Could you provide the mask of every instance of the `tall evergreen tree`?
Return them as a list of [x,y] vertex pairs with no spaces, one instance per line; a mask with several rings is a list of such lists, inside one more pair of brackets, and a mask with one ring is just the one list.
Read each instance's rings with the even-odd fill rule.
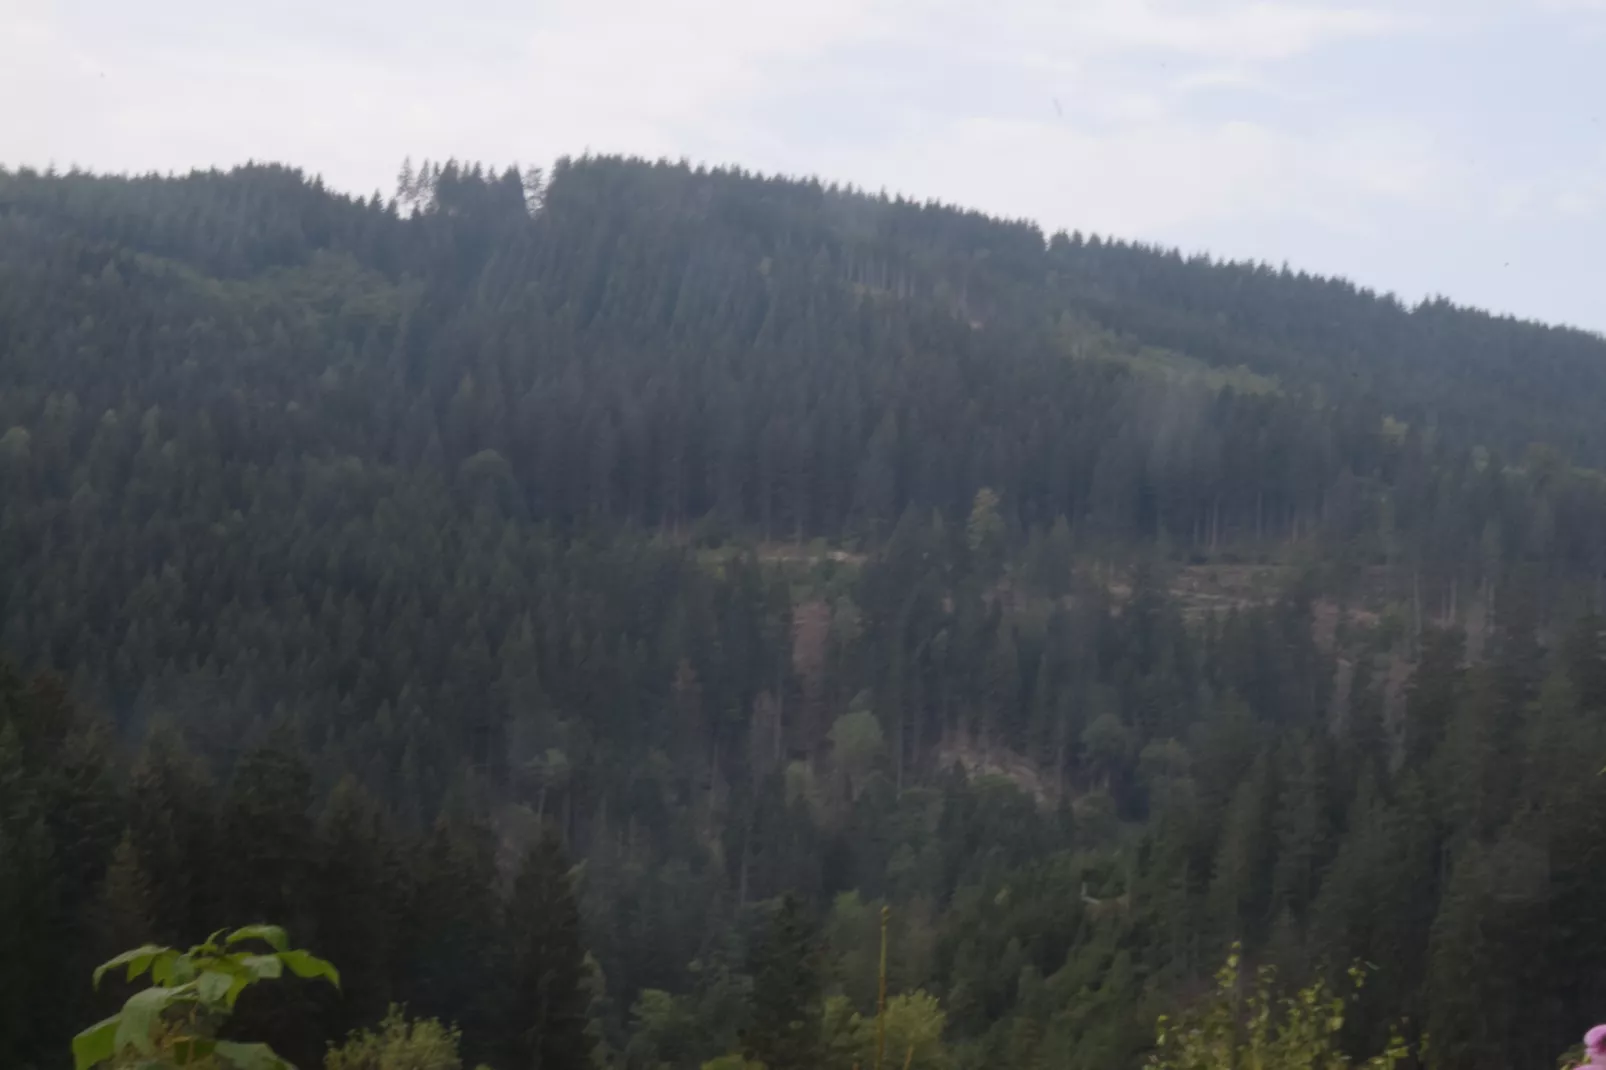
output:
[[235,771],[223,804],[220,840],[232,863],[220,876],[225,909],[235,925],[272,921],[300,928],[309,918],[308,890],[313,876],[316,846],[311,815],[311,778],[300,749],[288,738],[279,738],[246,754]]
[[159,730],[149,741],[132,774],[129,799],[131,845],[152,885],[154,939],[165,944],[184,946],[217,927],[221,913],[216,902],[217,866],[210,864],[216,842],[215,797],[207,773],[171,732]]
[[63,888],[40,795],[23,762],[22,740],[13,723],[0,719],[0,1058],[6,1065],[27,1066],[49,1056],[51,1041],[59,1038],[72,1004],[62,1007],[59,938],[66,932],[58,904]]
[[822,980],[819,941],[800,901],[790,894],[782,896],[750,953],[748,967],[752,980],[748,1023],[741,1040],[745,1057],[762,1063],[770,1070],[804,1070],[820,1065]]
[[342,984],[326,1015],[327,1031],[337,1038],[381,1016],[392,1001],[391,985],[397,966],[398,929],[402,922],[403,876],[394,854],[394,843],[375,805],[353,778],[347,777],[332,792],[317,829],[317,859],[308,884],[314,946],[320,955],[340,966]]
[[588,1027],[589,993],[585,951],[581,942],[580,917],[567,862],[556,836],[546,832],[526,853],[517,872],[507,910],[509,1030],[508,1065],[533,1070],[583,1070],[590,1066],[595,1039]]

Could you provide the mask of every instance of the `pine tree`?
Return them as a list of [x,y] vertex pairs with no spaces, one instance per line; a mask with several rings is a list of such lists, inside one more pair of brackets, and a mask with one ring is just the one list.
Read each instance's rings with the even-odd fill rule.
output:
[[57,902],[62,890],[40,792],[24,766],[22,740],[12,723],[0,717],[0,1065],[24,1066],[43,1058],[69,1034],[64,1016],[72,1007],[62,1005],[57,938],[64,932]]
[[237,768],[222,808],[221,837],[233,863],[224,875],[223,900],[232,922],[241,925],[270,921],[299,929],[307,918],[307,902],[315,850],[312,819],[310,773],[297,745],[282,737],[245,755]]
[[1460,631],[1433,629],[1423,635],[1421,656],[1407,691],[1404,730],[1404,747],[1406,764],[1417,768],[1439,743],[1452,718],[1461,693],[1463,672],[1461,666],[1464,642]]
[[98,964],[123,950],[153,942],[155,907],[153,882],[145,870],[130,834],[125,834],[114,850],[111,861],[99,886],[91,913],[92,939],[92,958]]
[[215,896],[216,867],[208,864],[216,838],[215,801],[209,778],[199,764],[170,731],[160,730],[154,733],[132,775],[129,794],[131,843],[152,884],[155,931],[151,934],[155,942],[184,947],[218,927],[218,909]]
[[1428,1011],[1427,1027],[1438,1058],[1451,1065],[1490,1070],[1507,1065],[1504,1048],[1507,1013],[1499,1004],[1514,993],[1501,974],[1503,966],[1494,903],[1490,894],[1491,870],[1488,852],[1479,844],[1470,845],[1457,862],[1432,927],[1427,989]]
[[1321,743],[1308,739],[1288,740],[1281,753],[1283,760],[1275,815],[1276,859],[1273,870],[1271,895],[1274,909],[1288,912],[1301,921],[1316,891],[1318,875],[1327,858],[1328,843],[1327,810],[1323,777]]
[[[310,775],[299,747],[283,735],[245,755],[237,767],[224,801],[219,846],[231,862],[223,866],[221,857],[205,858],[204,865],[219,876],[222,907],[233,924],[276,923],[300,933],[310,929],[316,848],[310,811]],[[251,990],[236,1009],[231,1025],[243,1035],[268,1037],[276,1050],[297,1065],[308,1065],[317,1059],[333,1036],[324,1031],[319,1010],[327,996],[324,986],[289,978],[285,984]]]
[[1383,696],[1374,676],[1374,659],[1369,650],[1356,656],[1350,687],[1345,739],[1355,769],[1352,775],[1359,775],[1361,770],[1370,769],[1378,775],[1388,768],[1394,754],[1386,725]]
[[465,1060],[470,1063],[503,1056],[506,1036],[504,949],[501,912],[496,893],[497,877],[495,842],[492,831],[482,823],[466,820],[453,822],[442,818],[412,853],[413,868],[404,919],[396,934],[402,944],[403,966],[399,997],[415,1014],[455,1021],[464,1029]]
[[753,986],[749,1000],[749,1022],[741,1040],[745,1057],[763,1063],[768,1070],[811,1070],[821,1063],[822,964],[819,943],[798,899],[784,895],[776,907],[767,928],[750,953],[748,967]]
[[1208,894],[1209,910],[1214,928],[1213,933],[1223,945],[1258,934],[1267,914],[1271,838],[1269,800],[1269,757],[1262,752],[1234,794],[1226,813],[1215,857]]
[[596,1041],[589,1029],[586,954],[581,942],[579,909],[562,849],[554,834],[546,833],[524,856],[514,883],[506,915],[507,940],[510,953],[508,990],[511,1033],[507,1051],[508,1067],[535,1070],[587,1070]]
[[332,791],[317,831],[317,859],[309,896],[313,923],[314,945],[320,954],[340,966],[342,985],[326,1016],[326,1032],[342,1037],[361,1024],[375,1020],[391,1004],[391,981],[397,930],[402,921],[398,907],[400,877],[392,857],[393,843],[374,803],[352,777],[346,777]]

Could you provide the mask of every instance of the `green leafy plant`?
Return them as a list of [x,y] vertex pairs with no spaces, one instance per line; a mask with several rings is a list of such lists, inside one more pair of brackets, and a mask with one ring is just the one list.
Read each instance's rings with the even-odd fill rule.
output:
[[281,978],[285,971],[306,979],[321,978],[338,987],[340,975],[333,965],[303,950],[289,948],[285,930],[274,925],[252,925],[229,932],[222,930],[185,952],[149,944],[120,954],[94,970],[96,988],[108,973],[121,970],[129,982],[148,975],[151,985],[129,997],[118,1013],[80,1032],[71,1042],[76,1070],[105,1065],[133,1070],[166,1070],[178,1067],[238,1070],[296,1070],[267,1045],[219,1039],[217,1035],[244,990],[256,982]]
[[455,1027],[444,1025],[435,1019],[409,1020],[400,1006],[392,1005],[377,1029],[356,1031],[340,1046],[330,1048],[324,1062],[324,1070],[463,1070],[458,1050],[461,1034]]
[[869,1070],[875,1065],[878,1046],[882,1049],[884,1068],[911,1067],[915,1070],[941,1070],[953,1064],[942,1038],[946,1025],[946,1015],[937,999],[922,990],[888,997],[883,1017],[884,1041],[878,1045],[876,1016],[867,1017],[854,1011],[846,997],[835,995],[825,1000],[822,1026],[827,1052],[823,1065],[838,1070],[848,1070],[855,1066]]
[[1216,977],[1216,991],[1178,1017],[1161,1016],[1157,1021],[1156,1044],[1146,1063],[1147,1070],[1347,1070],[1358,1065],[1365,1070],[1391,1070],[1411,1054],[1406,1042],[1395,1033],[1381,1053],[1358,1063],[1338,1045],[1347,1007],[1357,998],[1365,982],[1365,969],[1357,964],[1348,971],[1351,989],[1346,995],[1320,981],[1288,997],[1274,997],[1275,971],[1268,966],[1257,970],[1250,991],[1244,992],[1240,949],[1235,947]]

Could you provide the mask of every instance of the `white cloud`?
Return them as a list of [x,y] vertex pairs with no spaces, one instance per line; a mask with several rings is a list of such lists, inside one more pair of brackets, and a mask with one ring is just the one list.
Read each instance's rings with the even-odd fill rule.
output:
[[1075,59],[1150,54],[1228,62],[1260,62],[1288,59],[1336,41],[1394,33],[1420,24],[1416,18],[1395,13],[1392,5],[1369,7],[1235,0],[1081,0],[1062,4],[1025,0],[979,5],[953,0],[866,0],[882,25],[893,24],[902,36],[940,42],[944,48],[986,52],[1005,61],[1051,67],[1070,65]]
[[531,8],[499,0],[459,4],[450,18],[366,0],[328,10],[312,0],[287,0],[270,10],[201,4],[200,0],[153,0],[135,10],[107,5],[59,7],[42,0],[0,0],[0,92],[39,103],[0,114],[0,144],[12,159],[76,161],[103,168],[171,168],[273,156],[303,162],[337,181],[368,188],[406,152],[531,158],[591,148],[671,155],[713,148],[740,154],[747,138],[764,141],[763,101],[808,93],[817,83],[816,61],[854,47],[920,47],[933,70],[903,72],[904,77],[942,79],[942,68],[991,63],[998,81],[1051,74],[1106,82],[1069,103],[1114,124],[1149,123],[1165,117],[1170,90],[1117,84],[1108,67],[1125,55],[1149,52],[1210,63],[1245,80],[1259,62],[1288,58],[1332,40],[1388,32],[1400,19],[1363,8],[1237,2],[1167,6],[1154,0],[1088,0],[1063,6],[1036,0],[1005,0],[982,9],[961,0],[814,0],[807,4],[752,4],[730,0],[558,0]]
[[870,9],[859,0],[814,0],[807,4],[733,4],[713,0],[641,1],[601,4],[579,0],[549,8],[530,38],[528,74],[541,91],[542,104],[555,108],[600,109],[612,115],[678,122],[694,120],[727,96],[747,96],[762,92],[775,64],[805,60],[845,40],[855,40],[874,32]]
[[1555,210],[1559,215],[1577,220],[1594,220],[1599,214],[1599,202],[1597,197],[1591,193],[1580,190],[1565,190],[1556,195],[1553,202]]
[[[1406,219],[1430,219],[1445,232],[1548,226],[1573,243],[1606,205],[1593,165],[1568,144],[1495,158],[1496,126],[1478,127],[1475,142],[1425,136],[1441,127],[1420,97],[1468,116],[1484,114],[1479,94],[1499,93],[1507,108],[1547,58],[1507,36],[1526,27],[1531,40],[1577,40],[1606,0],[1422,0],[812,0],[804,5],[712,0],[462,0],[447,9],[419,0],[280,0],[264,5],[158,0],[132,5],[105,0],[0,0],[0,99],[28,104],[0,109],[0,162],[166,170],[265,159],[292,161],[349,190],[387,189],[403,155],[537,162],[588,149],[728,162],[944,198],[1013,216],[1166,240],[1197,235],[1230,242],[1251,233],[1298,262],[1312,233],[1385,247]],[[1447,89],[1442,73],[1455,50],[1484,48],[1472,65],[1498,55],[1502,79]],[[1369,57],[1421,48],[1420,84],[1397,63],[1393,83],[1373,85]],[[1577,110],[1606,95],[1600,80],[1568,101],[1530,100],[1537,109]]]
[[1539,6],[1542,10],[1559,13],[1594,12],[1606,12],[1606,0],[1539,0]]
[[1298,220],[1338,231],[1366,231],[1376,200],[1412,205],[1450,194],[1452,184],[1447,163],[1403,132],[1381,126],[1291,134],[1241,120],[1214,124],[1167,121],[1104,133],[1059,124],[1007,119],[969,119],[921,133],[858,156],[833,160],[842,171],[866,176],[868,184],[980,207],[1006,216],[1035,218],[1049,226],[1158,238],[1186,227],[1227,224],[1249,218]]
[[1093,48],[1117,51],[1149,49],[1220,61],[1262,61],[1288,59],[1337,40],[1395,32],[1410,24],[1403,17],[1380,10],[1265,3],[1218,5],[1203,10],[1196,4],[1185,9],[1163,8],[1146,0],[1104,0],[1094,3],[1068,5],[1063,18],[1067,32],[1080,34]]

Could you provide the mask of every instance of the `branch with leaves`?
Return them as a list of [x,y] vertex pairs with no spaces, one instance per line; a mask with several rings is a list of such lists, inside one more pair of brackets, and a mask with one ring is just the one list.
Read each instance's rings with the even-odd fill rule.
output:
[[303,950],[289,948],[286,931],[274,925],[251,925],[226,933],[223,929],[187,951],[150,945],[129,950],[100,965],[93,974],[96,988],[108,973],[122,970],[130,983],[148,974],[151,985],[128,998],[120,1012],[80,1032],[72,1042],[75,1070],[105,1065],[143,1070],[166,1070],[178,1067],[223,1067],[232,1070],[296,1070],[265,1044],[222,1040],[217,1035],[244,990],[259,981],[280,979],[286,971],[305,979],[321,978],[339,988],[339,973],[333,965]]
[[1242,975],[1242,949],[1236,945],[1218,974],[1215,992],[1175,1019],[1162,1015],[1157,1022],[1156,1045],[1145,1064],[1147,1070],[1393,1070],[1412,1054],[1405,1041],[1396,1032],[1381,1052],[1363,1061],[1352,1059],[1338,1044],[1348,1007],[1358,999],[1367,973],[1359,963],[1347,971],[1351,989],[1344,994],[1321,980],[1286,998],[1275,997],[1276,973],[1270,966],[1258,969],[1251,982]]

